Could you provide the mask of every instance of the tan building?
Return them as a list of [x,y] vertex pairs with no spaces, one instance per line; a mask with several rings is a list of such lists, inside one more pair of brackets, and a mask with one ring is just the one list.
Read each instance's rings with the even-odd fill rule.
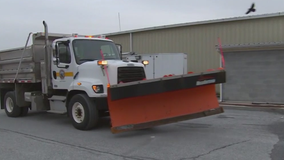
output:
[[282,13],[277,13],[261,15],[232,18],[214,20],[188,23],[179,24],[133,30],[105,34],[109,38],[122,45],[123,47],[123,52],[133,51],[140,54],[147,53],[159,53],[170,52],[175,53],[180,52],[188,54],[188,71],[197,72],[212,68],[218,68],[220,65],[220,55],[216,50],[216,46],[218,43],[218,37],[220,37],[223,45],[230,44],[242,44],[253,43],[274,42],[278,42],[284,40],[284,12]]

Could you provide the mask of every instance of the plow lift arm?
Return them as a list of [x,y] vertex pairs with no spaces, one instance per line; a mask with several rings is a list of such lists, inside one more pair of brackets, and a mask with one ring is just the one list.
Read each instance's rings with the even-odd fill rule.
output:
[[112,85],[107,89],[108,95],[108,103],[111,122],[111,133],[118,133],[133,130],[149,128],[155,126],[177,122],[192,119],[223,113],[223,108],[219,106],[219,104],[215,89],[215,84],[225,83],[226,79],[226,72],[222,69],[209,71],[200,73],[196,73],[153,79]]

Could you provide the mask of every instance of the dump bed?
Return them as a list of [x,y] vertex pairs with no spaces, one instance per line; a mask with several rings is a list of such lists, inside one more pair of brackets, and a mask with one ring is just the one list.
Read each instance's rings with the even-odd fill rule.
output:
[[[22,48],[18,48],[2,51],[0,53],[0,79],[1,83],[6,83],[13,82],[14,79],[16,75],[19,64],[24,48],[23,46]],[[21,65],[18,73],[17,80],[20,81],[32,82],[36,82],[40,80],[40,76],[39,57],[35,57],[34,53],[34,46],[29,46],[25,51],[24,55],[23,56]],[[39,56],[41,55],[36,55]]]
[[[24,47],[5,50],[0,51],[0,83],[12,83],[17,73],[18,68],[21,60],[22,60],[16,80],[20,83],[32,83],[41,82],[41,62],[44,63],[45,45],[45,40],[44,33],[40,32],[37,33],[32,34],[32,44],[26,48],[25,52],[23,54],[24,48]],[[49,44],[51,44],[53,40],[58,39],[56,38],[61,38],[71,36],[66,34],[62,34],[50,33],[48,39],[49,37]]]

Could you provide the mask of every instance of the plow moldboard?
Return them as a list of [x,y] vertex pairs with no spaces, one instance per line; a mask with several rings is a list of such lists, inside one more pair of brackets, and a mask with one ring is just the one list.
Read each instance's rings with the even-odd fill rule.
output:
[[[146,128],[163,124],[206,116],[211,114],[215,114],[222,113],[223,109],[219,107],[217,96],[216,98],[215,84],[211,84],[192,88],[184,89],[154,94],[145,95],[141,96],[126,98],[115,100],[111,100],[110,92],[108,87],[108,103],[112,127],[111,129],[112,133],[116,133],[126,131]],[[208,111],[212,109],[217,109],[211,113]]]

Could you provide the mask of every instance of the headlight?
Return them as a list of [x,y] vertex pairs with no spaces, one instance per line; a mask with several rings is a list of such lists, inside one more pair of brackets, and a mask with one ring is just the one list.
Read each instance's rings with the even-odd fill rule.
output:
[[143,59],[142,64],[147,65],[149,64],[149,61],[148,60],[144,60]]
[[103,85],[93,85],[92,88],[94,92],[99,93],[103,93]]

